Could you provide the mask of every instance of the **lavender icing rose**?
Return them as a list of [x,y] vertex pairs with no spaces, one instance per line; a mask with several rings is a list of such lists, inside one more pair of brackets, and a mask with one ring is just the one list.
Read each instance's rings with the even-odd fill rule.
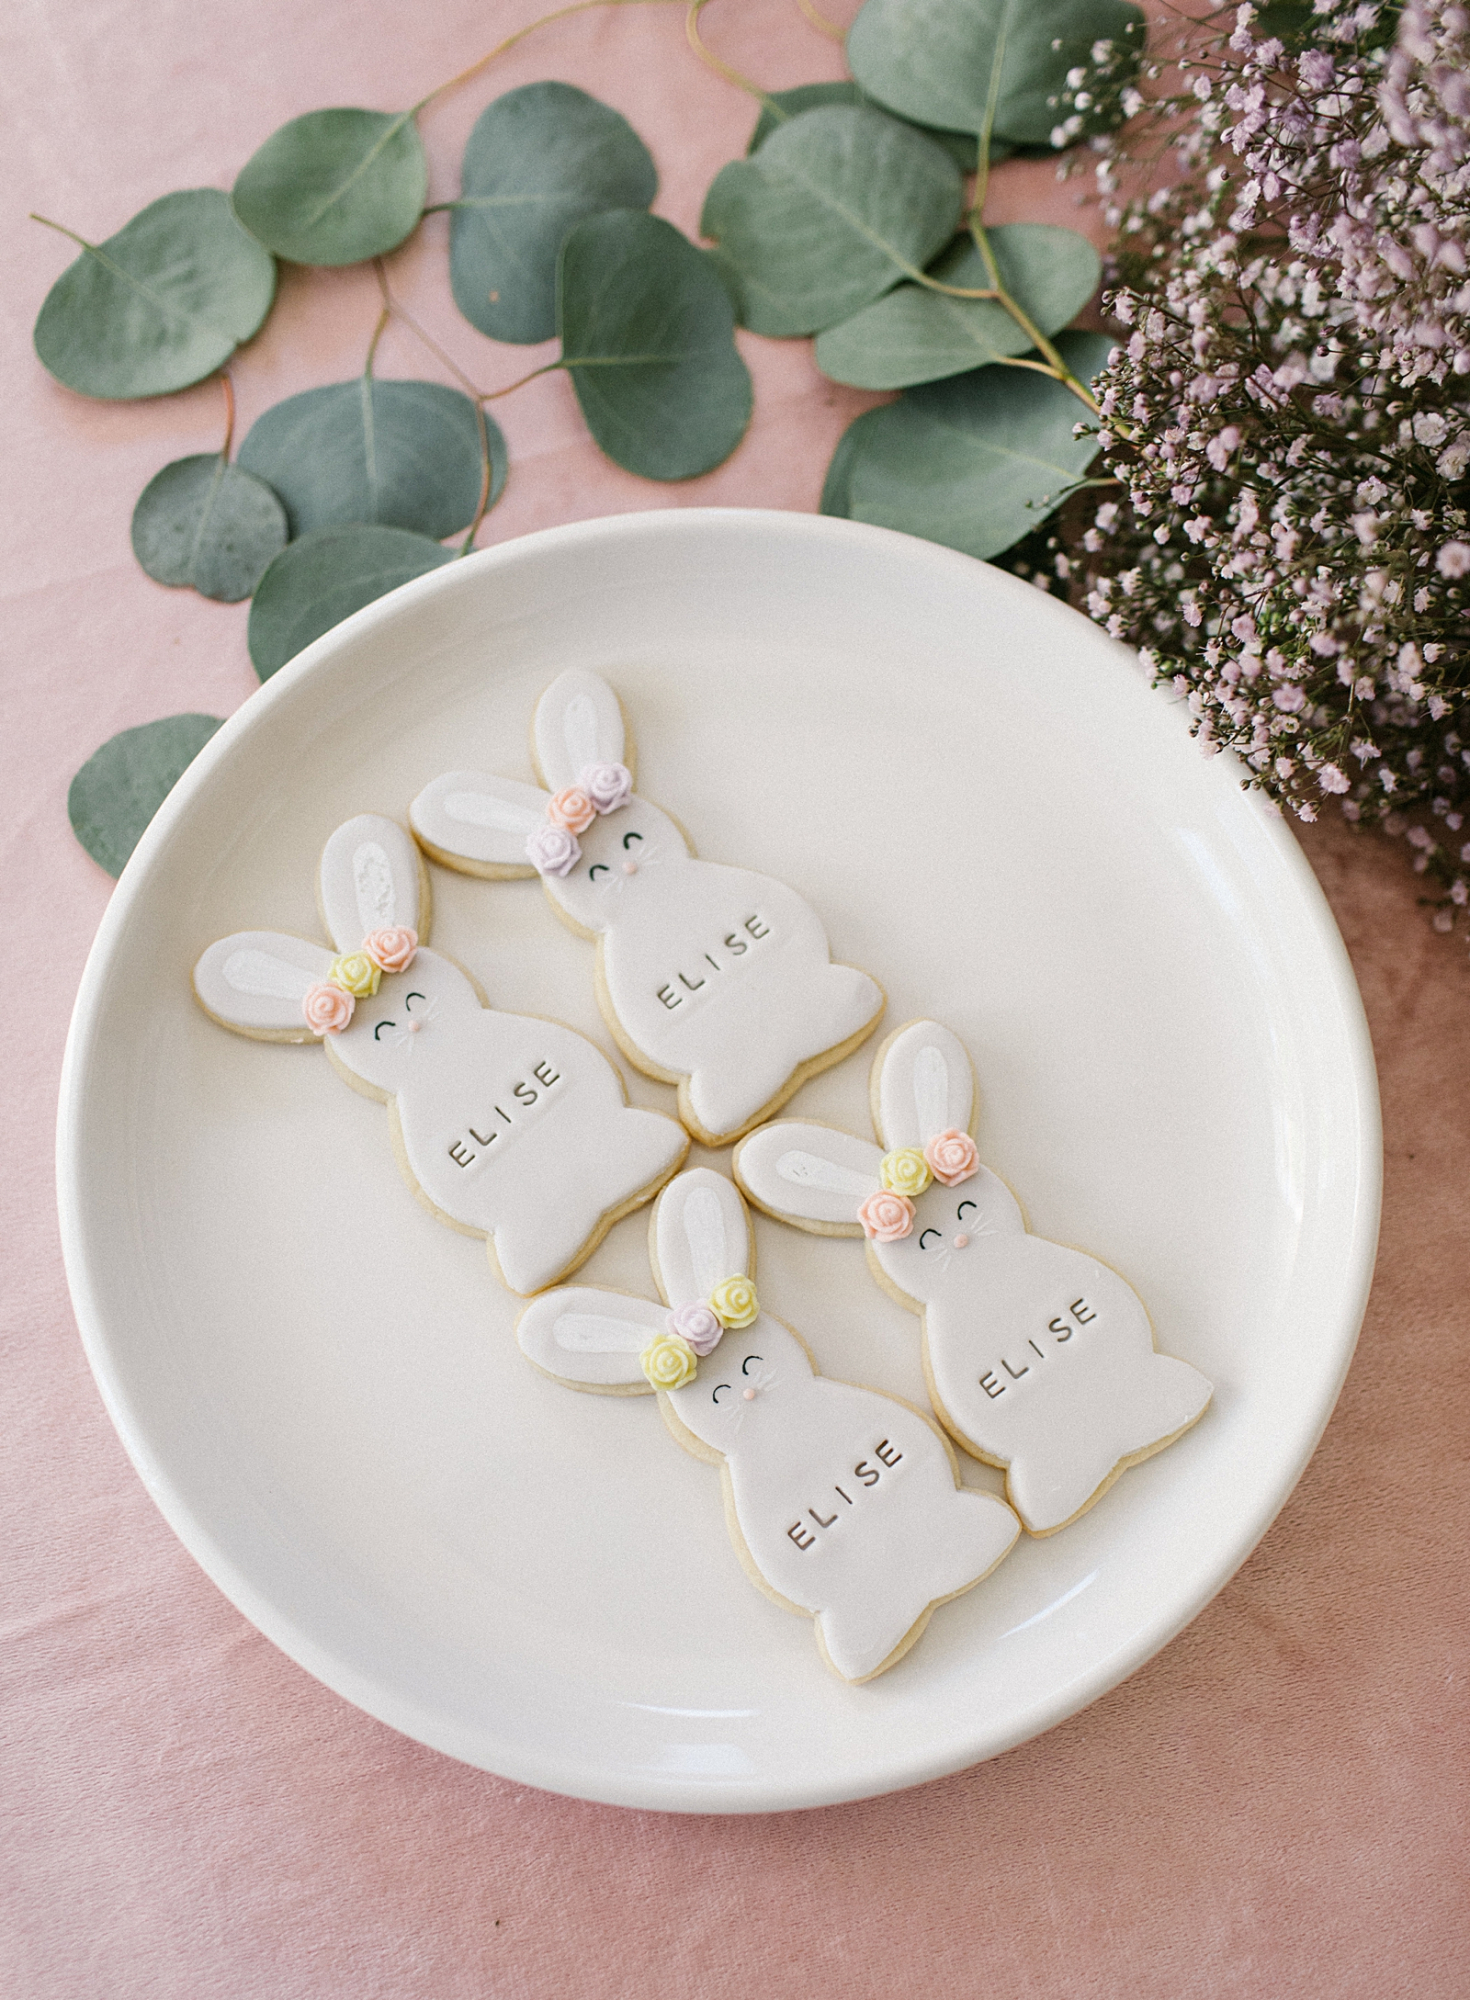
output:
[[701,1302],[694,1302],[682,1306],[668,1314],[667,1326],[670,1333],[683,1340],[701,1357],[707,1356],[718,1343],[724,1330],[723,1323],[709,1305]]
[[302,1002],[302,1014],[314,1034],[341,1033],[351,1022],[355,1008],[355,1001],[352,995],[339,986],[320,981],[309,988]]
[[540,874],[564,877],[576,866],[581,856],[580,846],[575,836],[564,828],[547,822],[528,837],[525,850],[528,858]]
[[587,765],[580,773],[578,787],[592,803],[597,813],[607,814],[623,806],[632,795],[632,778],[628,768],[619,763],[599,762]]
[[858,1208],[857,1217],[868,1237],[879,1242],[896,1241],[910,1234],[913,1226],[915,1211],[913,1203],[904,1196],[885,1189],[879,1189],[865,1198]]

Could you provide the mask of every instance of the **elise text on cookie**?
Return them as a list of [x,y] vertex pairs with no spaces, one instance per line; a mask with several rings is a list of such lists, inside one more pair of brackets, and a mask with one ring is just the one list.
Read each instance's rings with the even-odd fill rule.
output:
[[[873,1449],[873,1458],[881,1462],[875,1465],[869,1458],[860,1459],[852,1468],[852,1482],[858,1495],[878,1485],[882,1477],[882,1465],[893,1469],[903,1462],[904,1454],[885,1437]],[[833,1506],[832,1514],[824,1516],[816,1507],[806,1508],[806,1515],[820,1531],[832,1530],[843,1518],[843,1510],[828,1500],[827,1505]],[[799,1519],[785,1530],[799,1548],[806,1549],[816,1545],[817,1535],[806,1529],[803,1519]],[[841,1484],[834,1484],[832,1491],[834,1499],[850,1510],[857,1502]]]
[[1059,1315],[1052,1318],[1041,1335],[1043,1346],[1034,1337],[1027,1339],[1024,1357],[1018,1356],[1016,1366],[1010,1356],[1002,1355],[998,1367],[1009,1380],[1003,1380],[993,1367],[979,1376],[980,1385],[993,1400],[1005,1393],[1010,1384],[1019,1382],[1032,1371],[1032,1356],[1042,1363],[1071,1340],[1077,1331],[1095,1321],[1098,1316],[1089,1306],[1085,1298],[1074,1300],[1066,1310],[1067,1317]]
[[[532,1074],[542,1088],[538,1089],[526,1080],[517,1081],[505,1096],[514,1108],[514,1115],[497,1102],[492,1105],[493,1118],[482,1114],[476,1122],[468,1126],[465,1136],[450,1143],[448,1150],[450,1156],[461,1169],[472,1168],[479,1156],[500,1139],[513,1137],[519,1129],[524,1129],[526,1118],[534,1106],[544,1103],[555,1085],[561,1081],[561,1073],[544,1060],[534,1066]],[[482,1123],[487,1128],[483,1133],[477,1128]]]
[[[715,974],[720,974],[750,951],[750,943],[737,931],[726,935],[717,949],[719,957],[710,952],[704,953],[694,977],[681,970],[676,981],[670,981],[658,989],[657,998],[669,1011],[683,1004],[688,997],[708,988],[710,981],[706,966]],[[771,936],[770,930],[757,913],[745,918],[743,928],[751,940],[760,940]]]

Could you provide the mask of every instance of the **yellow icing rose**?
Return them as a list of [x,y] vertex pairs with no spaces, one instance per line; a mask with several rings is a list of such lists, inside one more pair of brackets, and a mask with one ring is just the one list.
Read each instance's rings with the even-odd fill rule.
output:
[[688,1342],[677,1336],[666,1332],[659,1335],[641,1352],[640,1361],[645,1376],[658,1389],[667,1391],[682,1387],[696,1375],[698,1364],[697,1356]]
[[933,1175],[922,1151],[916,1148],[904,1148],[888,1152],[880,1162],[880,1179],[884,1187],[890,1191],[911,1199],[925,1191],[931,1183]]
[[381,970],[365,952],[360,951],[337,957],[328,971],[328,981],[357,998],[364,998],[377,994],[381,977]]
[[739,1329],[750,1325],[757,1317],[760,1310],[754,1285],[748,1277],[736,1275],[726,1279],[710,1294],[709,1305],[726,1329]]

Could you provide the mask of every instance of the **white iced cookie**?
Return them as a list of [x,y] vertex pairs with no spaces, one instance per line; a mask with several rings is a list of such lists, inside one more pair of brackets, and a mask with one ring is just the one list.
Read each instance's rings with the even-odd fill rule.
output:
[[594,1044],[565,1025],[490,1009],[465,971],[421,943],[429,927],[428,885],[419,853],[402,827],[388,818],[363,814],[336,829],[321,858],[318,903],[337,951],[276,932],[239,932],[212,945],[194,967],[194,993],[206,1013],[223,1025],[254,1039],[289,1042],[321,1041],[334,1067],[354,1089],[388,1104],[395,1155],[412,1188],[443,1221],[486,1238],[492,1266],[510,1290],[527,1295],[555,1282],[583,1262],[616,1219],[651,1198],[682,1162],[689,1140],[673,1118],[627,1106],[621,1076]]
[[680,828],[667,814],[633,794],[633,753],[616,693],[597,674],[576,669],[560,675],[537,704],[533,732],[534,757],[546,790],[473,771],[448,772],[427,786],[410,808],[413,831],[430,857],[465,872],[496,878],[539,873],[553,906],[573,930],[598,942],[597,993],[605,1018],[624,1055],[646,1074],[678,1086],[680,1114],[688,1129],[708,1147],[727,1145],[787,1100],[804,1080],[843,1058],[872,1032],[885,1004],[881,988],[865,972],[832,961],[822,922],[797,893],[769,876],[697,860]]
[[750,1577],[776,1603],[813,1618],[822,1658],[846,1681],[864,1682],[893,1665],[916,1642],[935,1607],[982,1581],[1010,1549],[1020,1531],[1011,1510],[992,1496],[961,1487],[950,1446],[927,1417],[896,1398],[818,1375],[803,1340],[759,1308],[751,1278],[753,1250],[745,1207],[732,1183],[708,1169],[681,1173],[660,1196],[651,1223],[651,1255],[664,1306],[613,1291],[573,1288],[546,1293],[525,1309],[518,1327],[519,1344],[536,1365],[568,1386],[627,1395],[657,1389],[664,1420],[681,1446],[722,1469],[730,1537]]
[[1096,1258],[1028,1234],[1020,1207],[1002,1180],[979,1164],[973,1139],[974,1085],[967,1053],[954,1034],[934,1022],[919,1021],[899,1029],[879,1048],[872,1071],[873,1112],[880,1145],[817,1125],[782,1120],[754,1132],[735,1152],[735,1178],[753,1202],[769,1214],[820,1234],[865,1236],[873,1275],[900,1304],[920,1314],[925,1372],[934,1408],[951,1433],[971,1455],[1006,1469],[1008,1497],[1030,1532],[1050,1535],[1090,1507],[1123,1470],[1165,1448],[1200,1418],[1212,1397],[1211,1383],[1189,1364],[1156,1352],[1146,1308],[1120,1276]]

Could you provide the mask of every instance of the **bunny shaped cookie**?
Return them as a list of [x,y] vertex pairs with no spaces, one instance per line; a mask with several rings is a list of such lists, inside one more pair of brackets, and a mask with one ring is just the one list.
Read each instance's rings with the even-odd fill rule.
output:
[[534,761],[549,791],[472,771],[449,772],[430,783],[410,808],[413,831],[430,857],[465,872],[495,878],[540,873],[551,904],[573,930],[598,942],[597,995],[609,1028],[628,1060],[651,1077],[678,1085],[680,1114],[688,1129],[708,1147],[725,1146],[787,1100],[806,1078],[840,1060],[871,1033],[885,1005],[882,990],[865,972],[831,961],[824,926],[799,894],[769,877],[696,859],[681,829],[666,813],[632,794],[632,752],[617,695],[597,673],[575,669],[561,674],[537,703],[533,733]]
[[627,1106],[620,1076],[593,1043],[563,1024],[491,1010],[464,970],[419,942],[429,925],[428,888],[422,861],[404,829],[391,819],[364,814],[336,828],[321,857],[319,899],[324,925],[339,951],[275,932],[240,932],[211,945],[194,968],[194,991],[204,1011],[227,1028],[257,1039],[298,1043],[320,1038],[335,1068],[354,1088],[389,1105],[395,1153],[409,1183],[441,1220],[487,1239],[491,1264],[511,1291],[529,1295],[577,1268],[617,1218],[649,1199],[680,1165],[689,1141],[673,1118]]
[[1051,1534],[1091,1506],[1124,1469],[1163,1449],[1199,1419],[1211,1399],[1211,1385],[1193,1366],[1155,1351],[1147,1311],[1123,1278],[1091,1256],[1028,1234],[1020,1207],[1001,1179],[979,1164],[971,1132],[974,1092],[969,1060],[957,1037],[935,1022],[917,1021],[894,1032],[877,1052],[872,1075],[873,1114],[881,1146],[817,1125],[781,1120],[745,1139],[733,1161],[737,1181],[758,1208],[819,1234],[865,1236],[873,1275],[900,1303],[921,1315],[924,1367],[934,1408],[950,1432],[972,1456],[1006,1468],[1008,1498],[1033,1535]]
[[651,1259],[664,1306],[616,1292],[570,1287],[545,1293],[526,1309],[517,1328],[521,1347],[539,1368],[570,1386],[626,1395],[658,1389],[662,1415],[679,1444],[722,1469],[731,1537],[751,1580],[783,1607],[813,1616],[822,1657],[845,1681],[866,1681],[895,1663],[916,1642],[935,1606],[970,1589],[999,1563],[1020,1533],[1013,1513],[995,1497],[960,1486],[950,1447],[928,1418],[896,1398],[819,1375],[801,1338],[759,1308],[749,1276],[754,1250],[744,1203],[731,1182],[706,1168],[681,1173],[660,1195],[650,1226]]

